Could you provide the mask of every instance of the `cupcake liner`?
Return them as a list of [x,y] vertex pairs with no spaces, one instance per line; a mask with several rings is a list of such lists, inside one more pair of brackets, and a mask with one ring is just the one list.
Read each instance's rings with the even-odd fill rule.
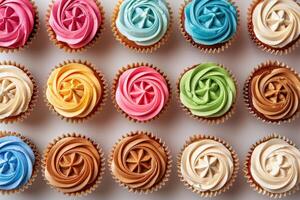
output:
[[4,119],[0,119],[0,123],[4,123],[6,124],[18,122],[22,122],[23,121],[29,117],[33,110],[36,105],[38,97],[38,89],[37,84],[35,80],[30,72],[27,68],[22,65],[15,63],[17,62],[11,61],[2,61],[4,62],[0,62],[0,66],[3,65],[11,65],[17,67],[27,74],[27,75],[30,79],[32,81],[33,87],[33,92],[30,103],[29,102],[28,108],[26,111],[16,116],[12,116]]
[[209,118],[197,116],[193,114],[192,113],[188,108],[183,105],[180,99],[180,82],[183,75],[190,70],[194,68],[199,65],[195,65],[191,67],[186,68],[183,73],[182,72],[177,82],[177,86],[176,91],[177,95],[177,100],[179,101],[181,109],[191,117],[199,121],[204,122],[210,124],[215,124],[217,125],[222,124],[229,119],[235,114],[237,101],[238,97],[238,86],[237,81],[235,77],[228,68],[225,67],[221,64],[216,64],[220,67],[221,67],[227,71],[230,75],[230,76],[233,80],[237,89],[236,92],[237,92],[236,97],[236,98],[229,111],[227,111],[227,113],[220,117]]
[[[116,183],[120,184],[118,185],[125,188],[130,192],[142,194],[149,194],[153,192],[155,192],[159,190],[169,181],[171,174],[172,163],[172,159],[171,154],[168,147],[166,145],[161,139],[149,132],[141,131],[133,131],[121,137],[115,144],[113,147],[108,160],[108,165],[111,172],[111,174]],[[138,189],[132,188],[119,180],[113,173],[112,168],[113,155],[116,147],[124,138],[136,135],[140,135],[138,134],[144,134],[146,135],[160,144],[164,148],[167,158],[167,169],[165,175],[161,181],[151,188],[149,189]]]
[[41,159],[40,161],[40,155],[37,148],[33,142],[28,138],[20,134],[15,132],[5,131],[0,131],[0,139],[1,137],[10,136],[14,136],[18,137],[24,141],[27,145],[29,145],[33,152],[35,156],[35,162],[33,167],[33,171],[31,177],[28,182],[19,188],[11,190],[0,190],[0,194],[5,195],[9,195],[18,193],[22,192],[26,190],[32,185],[35,180],[37,176],[39,171]]
[[281,48],[275,48],[268,45],[260,41],[256,36],[254,32],[253,27],[252,14],[255,8],[262,0],[252,0],[252,2],[249,8],[248,9],[247,19],[248,25],[247,23],[248,28],[248,32],[251,39],[260,49],[266,52],[276,55],[285,55],[290,53],[298,47],[299,47],[300,43],[300,36],[294,41],[289,44],[285,47]]
[[189,3],[193,0],[184,0],[184,2],[181,6],[179,11],[180,21],[179,23],[181,32],[185,39],[193,46],[201,50],[202,52],[210,54],[217,54],[222,52],[229,48],[232,44],[233,43],[236,41],[240,34],[240,11],[238,7],[234,1],[230,0],[227,0],[236,8],[237,12],[237,30],[235,34],[233,35],[231,39],[223,43],[212,45],[208,45],[200,44],[196,43],[190,35],[186,32],[184,23],[185,21],[185,19],[184,10],[188,3]]
[[[103,151],[101,147],[96,142],[89,138],[83,135],[75,133],[67,134],[65,134],[55,139],[50,143],[48,145],[44,152],[44,155],[42,161],[42,173],[44,180],[47,184],[48,185],[55,190],[64,194],[64,195],[77,197],[82,196],[86,196],[90,194],[96,190],[101,182],[102,181],[105,169],[105,159]],[[93,145],[97,150],[99,154],[101,159],[100,162],[100,171],[98,175],[98,177],[94,184],[92,185],[88,188],[82,191],[71,193],[66,193],[62,191],[58,188],[51,185],[48,181],[45,176],[46,165],[46,161],[47,155],[50,151],[53,146],[60,140],[69,137],[73,137],[85,139],[92,143]]]
[[[184,145],[177,157],[177,172],[181,182],[190,190],[195,193],[201,196],[202,197],[214,197],[219,195],[227,191],[231,188],[235,181],[237,177],[239,169],[239,161],[237,153],[233,150],[232,146],[230,145],[222,139],[214,136],[204,135],[194,135],[187,140]],[[184,151],[186,147],[195,142],[200,140],[204,140],[205,139],[213,140],[222,144],[230,151],[233,159],[234,168],[233,173],[229,181],[220,189],[216,191],[200,191],[192,187],[184,178],[181,172],[181,160],[183,152]]]
[[[128,65],[119,69],[113,81],[112,88],[111,98],[115,108],[116,108],[118,112],[122,114],[127,119],[136,123],[146,123],[160,118],[161,114],[165,112],[165,111],[169,106],[172,94],[172,90],[171,85],[167,77],[160,69],[156,67],[151,64],[142,62],[143,63],[134,63],[130,65]],[[144,121],[140,121],[131,117],[119,107],[115,99],[116,99],[116,95],[115,94],[118,86],[118,82],[121,75],[126,71],[130,69],[133,69],[141,66],[144,66],[149,67],[153,69],[159,73],[163,76],[167,84],[169,92],[169,97],[166,103],[158,115],[157,114],[154,118]]]
[[281,193],[272,193],[263,189],[260,185],[256,183],[256,182],[252,176],[250,171],[251,161],[251,157],[254,150],[257,146],[269,140],[277,138],[278,139],[284,140],[284,141],[293,146],[295,146],[295,145],[292,141],[285,137],[277,134],[272,134],[268,136],[267,136],[262,139],[261,139],[251,146],[251,147],[247,154],[246,159],[244,163],[244,167],[243,172],[244,170],[244,176],[247,180],[248,184],[249,182],[250,187],[252,187],[254,191],[258,192],[260,194],[268,196],[272,198],[280,198],[285,197],[289,195],[293,194],[299,190],[300,188],[300,183],[291,190],[287,192]]
[[298,117],[300,113],[300,109],[298,109],[297,113],[293,115],[293,117],[287,119],[277,120],[272,120],[268,119],[258,112],[253,106],[251,98],[251,93],[250,88],[251,82],[255,74],[261,70],[265,68],[275,69],[276,68],[286,68],[290,70],[300,79],[300,77],[294,69],[283,63],[278,61],[271,61],[269,60],[264,63],[262,63],[255,68],[251,73],[244,85],[244,101],[249,111],[252,115],[258,119],[259,119],[266,123],[279,125],[282,123],[289,123],[293,121]]
[[91,41],[86,45],[80,48],[72,48],[68,46],[69,45],[65,43],[57,40],[56,38],[56,34],[51,27],[49,23],[49,21],[51,13],[52,8],[55,1],[56,0],[52,0],[52,1],[50,4],[46,14],[46,28],[50,39],[58,48],[63,50],[68,53],[72,53],[83,52],[93,47],[99,41],[102,34],[104,32],[105,14],[104,10],[99,0],[95,0],[96,3],[99,9],[101,17],[101,21],[97,32],[92,41]]
[[112,19],[111,23],[112,31],[116,40],[126,47],[140,53],[146,53],[146,54],[154,52],[167,42],[171,34],[172,30],[173,18],[173,13],[170,4],[167,2],[166,1],[167,5],[170,15],[170,22],[167,31],[163,37],[160,41],[150,46],[141,46],[135,43],[135,42],[128,39],[118,31],[118,29],[116,25],[116,20],[118,16],[119,10],[119,8],[124,0],[119,0],[113,12]]

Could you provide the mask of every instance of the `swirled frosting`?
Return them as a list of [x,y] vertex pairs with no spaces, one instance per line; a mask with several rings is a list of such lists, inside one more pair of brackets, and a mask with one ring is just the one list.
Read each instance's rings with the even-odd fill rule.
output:
[[295,40],[300,36],[300,6],[296,1],[292,0],[264,0],[259,2],[254,9],[252,16],[253,30],[257,38],[262,42],[272,47],[277,48],[281,48],[286,46]]
[[151,67],[142,66],[136,68],[130,69],[124,72],[119,78],[118,85],[116,91],[116,101],[119,107],[127,114],[132,118],[140,121],[144,121],[149,120],[153,118],[158,115],[165,105],[169,97],[169,92],[167,82],[161,74]]
[[5,136],[0,138],[0,190],[10,190],[17,189],[28,183],[32,175],[35,161],[35,156],[33,151],[28,144],[26,144],[23,140],[18,137],[14,136]]
[[119,8],[118,16],[116,20],[116,25],[120,33],[130,40],[141,46],[150,46],[155,44],[159,42],[167,32],[170,22],[170,15],[169,10],[167,4],[165,0],[123,0]]
[[70,63],[55,69],[51,74],[49,78],[47,83],[47,87],[46,96],[49,102],[59,114],[65,117],[70,118],[83,118],[89,115],[95,108],[98,104],[103,94],[103,89],[100,82],[95,73],[91,68],[85,65],[78,63]]
[[252,153],[251,158],[251,167],[250,165],[251,174],[256,183],[260,185],[263,189],[272,193],[284,193],[290,191],[300,183],[300,151],[295,147],[289,144],[281,139],[274,138],[262,143],[256,147]]
[[192,37],[193,41],[199,44],[209,45],[213,45],[222,43],[226,42],[231,39],[237,30],[238,20],[238,16],[236,7],[231,4],[228,0],[191,0],[186,6],[184,10],[185,19],[184,23],[185,31]]
[[49,23],[52,29],[55,33],[58,41],[66,43],[70,47],[76,49],[84,47],[92,41],[96,35],[101,24],[102,19],[100,11],[95,1],[96,0],[55,0],[50,14]]
[[96,182],[101,170],[100,163],[101,165],[101,160],[100,155],[98,151],[90,141],[84,138],[76,137],[68,137],[61,139],[54,145],[53,145],[46,155],[45,165],[46,163],[45,172],[45,177],[51,185],[57,188],[61,191],[65,193],[74,193],[84,191],[89,189]]
[[4,119],[10,117],[16,116],[22,113],[27,111],[33,94],[33,84],[31,80],[25,72],[17,67],[10,65],[0,65],[0,119]]
[[16,48],[24,46],[33,30],[35,21],[35,11],[32,4],[29,0],[0,0],[0,47],[11,48]]
[[255,109],[261,114],[268,119],[273,120],[277,120],[288,119],[292,117],[299,110],[300,98],[300,80],[290,69],[286,68],[276,68],[272,70],[266,70],[260,74],[254,76],[251,81],[251,93],[252,103]]
[[131,188],[144,190],[149,189],[155,186],[161,182],[165,175],[167,170],[167,165],[168,159],[167,155],[163,146],[153,139],[148,136],[144,134],[136,134],[138,135],[128,136],[122,139],[116,146],[113,153],[113,158],[111,168],[114,175],[118,180],[126,185]]
[[201,64],[185,72],[181,78],[179,87],[180,91],[180,99],[182,103],[185,107],[189,109],[192,114],[197,116],[209,118],[222,116],[230,110],[232,106],[235,101],[236,95],[236,87],[234,81],[228,71],[214,63],[208,63],[204,64]]
[[185,181],[195,189],[202,192],[207,191],[215,191],[219,190],[224,187],[227,182],[231,179],[233,172],[234,168],[233,159],[230,151],[221,143],[208,139],[201,139],[190,144],[185,148],[182,154],[181,159],[181,173]]

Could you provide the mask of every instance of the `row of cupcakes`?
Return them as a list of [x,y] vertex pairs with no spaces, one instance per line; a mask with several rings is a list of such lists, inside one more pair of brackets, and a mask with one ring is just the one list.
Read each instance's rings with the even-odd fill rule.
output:
[[[77,123],[86,120],[101,110],[107,97],[107,84],[102,73],[91,62],[76,60],[70,60],[62,63],[53,69],[49,76],[45,90],[45,100],[50,110],[65,120]],[[182,109],[192,117],[201,121],[217,124],[222,123],[233,115],[237,99],[238,88],[235,78],[226,68],[221,65],[213,63],[203,63],[185,69],[178,80],[176,91]],[[300,77],[294,70],[283,63],[276,61],[268,61],[255,68],[244,84],[244,98],[250,112],[258,118],[266,122],[278,124],[282,122],[289,122],[296,118],[299,113],[300,107],[299,101],[300,97]],[[112,100],[117,110],[127,118],[135,122],[148,122],[158,118],[168,105],[171,97],[171,87],[167,77],[158,67],[145,63],[136,63],[121,68],[116,75],[112,87]],[[0,62],[0,121],[6,123],[21,121],[27,117],[33,109],[38,95],[38,89],[32,76],[26,68],[13,62]]]
[[[104,155],[100,146],[94,141],[80,134],[67,134],[57,138],[46,147],[42,161],[35,145],[27,138],[17,133],[9,132],[0,132],[0,192],[4,194],[10,194],[23,191],[32,184],[37,175],[40,165],[42,165],[42,172],[45,180],[51,187],[64,194],[77,196],[90,194],[97,188],[101,181],[105,165]],[[171,169],[172,160],[169,149],[161,139],[149,132],[137,131],[125,135],[115,143],[108,160],[109,167],[113,177],[117,183],[132,192],[141,193],[149,193],[159,190],[169,180]],[[200,195],[208,197],[215,196],[227,191],[234,183],[239,171],[239,161],[237,153],[233,150],[232,146],[222,139],[214,136],[204,135],[195,135],[186,141],[178,156],[177,162],[178,176],[187,188]],[[273,134],[262,139],[252,145],[246,157],[244,165],[244,173],[248,183],[258,192],[273,197],[282,197],[296,192],[300,187],[300,151],[289,139]]]
[[[180,10],[180,30],[188,42],[205,52],[212,53],[223,51],[231,45],[238,35],[240,23],[240,13],[238,8],[232,0],[185,0]],[[167,0],[119,0],[112,17],[112,27],[115,38],[128,48],[141,52],[152,52],[166,42],[169,37],[173,19],[171,9]],[[104,21],[104,12],[99,0],[54,0],[50,5],[46,17],[47,29],[51,40],[60,48],[68,52],[77,52],[93,46],[103,31]],[[294,0],[253,0],[248,12],[248,30],[252,40],[265,51],[277,54],[288,53],[299,45],[300,31],[299,25],[300,21],[300,5]],[[22,48],[32,41],[36,34],[39,26],[38,12],[33,0],[1,0],[0,5],[0,52],[14,51]]]

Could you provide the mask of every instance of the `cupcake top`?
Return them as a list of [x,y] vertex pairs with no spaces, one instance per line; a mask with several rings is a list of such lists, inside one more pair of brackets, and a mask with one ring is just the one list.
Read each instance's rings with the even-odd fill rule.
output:
[[223,116],[230,110],[235,102],[236,97],[237,93],[235,83],[229,72],[225,69],[218,65],[213,63],[204,63],[206,64],[201,64],[194,67],[185,72],[182,76],[179,83],[179,90],[181,103],[190,111],[193,115],[206,118],[215,118]]
[[255,147],[252,153],[251,158],[251,164],[250,169],[251,175],[255,181],[262,189],[271,193],[285,193],[290,191],[299,185],[300,181],[300,151],[294,146],[288,143],[282,139],[277,138],[273,138],[262,143]]
[[21,69],[15,66],[11,65],[0,65],[0,119],[5,119],[5,118],[17,116],[24,112],[26,112],[29,106],[30,102],[32,98],[34,86],[29,76]]
[[82,48],[91,42],[97,34],[103,19],[102,19],[100,10],[95,0],[55,0],[52,6],[49,20],[49,24],[52,29],[55,33],[56,38],[59,42],[63,42],[71,48],[76,49]]
[[33,151],[28,144],[23,141],[23,140],[16,136],[5,136],[0,138],[0,190],[5,190],[5,191],[17,189],[25,185],[31,178],[33,171],[35,160],[35,156]]
[[150,46],[155,44],[159,42],[163,38],[167,31],[170,24],[170,15],[167,2],[164,0],[123,0],[119,8],[118,16],[116,20],[116,26],[119,32],[129,40],[135,43],[140,46]]
[[238,21],[238,13],[237,9],[230,1],[226,0],[191,0],[187,4],[184,9],[184,26],[185,30],[193,40],[196,43],[206,45],[214,45],[227,42],[232,38],[237,31]]
[[34,28],[35,18],[35,10],[30,0],[2,0],[0,3],[0,47],[9,48],[14,48],[23,47],[26,43],[28,41],[29,37],[32,32]]
[[141,121],[145,121],[150,120],[156,117],[161,111],[166,104],[169,98],[169,90],[168,85],[164,77],[157,71],[154,68],[146,66],[142,66],[130,69],[129,69],[122,73],[119,77],[116,90],[115,99],[117,104],[121,109],[124,112],[130,117],[136,120]]
[[253,30],[257,39],[265,44],[270,46],[274,48],[281,48],[285,47],[300,37],[300,5],[294,0],[261,0],[256,6],[253,11],[252,16]]

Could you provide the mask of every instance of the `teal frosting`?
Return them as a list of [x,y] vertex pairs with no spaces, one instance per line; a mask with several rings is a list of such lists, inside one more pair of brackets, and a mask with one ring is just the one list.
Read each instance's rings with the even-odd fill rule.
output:
[[236,7],[231,4],[228,0],[191,0],[186,6],[184,12],[185,16],[185,20],[184,24],[186,32],[189,34],[196,43],[206,45],[213,45],[226,42],[231,39],[237,30],[238,19],[237,11]]
[[35,158],[34,153],[30,146],[23,141],[23,140],[18,137],[14,136],[6,136],[0,138],[0,190],[11,190],[19,188],[25,184],[29,181],[32,175],[34,162],[35,162]]
[[120,6],[118,16],[116,21],[116,25],[119,32],[130,40],[141,46],[150,46],[160,41],[163,37],[167,31],[170,21],[170,15],[169,10],[167,4],[165,0],[124,0]]

